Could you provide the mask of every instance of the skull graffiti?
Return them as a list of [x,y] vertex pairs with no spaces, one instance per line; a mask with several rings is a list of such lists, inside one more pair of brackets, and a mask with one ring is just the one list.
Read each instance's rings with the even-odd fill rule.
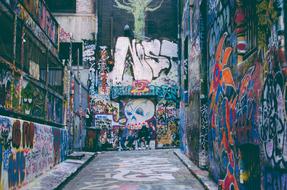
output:
[[155,112],[155,107],[152,101],[145,99],[136,99],[128,102],[125,107],[125,115],[127,119],[127,125],[139,125],[145,123],[145,122],[153,117]]

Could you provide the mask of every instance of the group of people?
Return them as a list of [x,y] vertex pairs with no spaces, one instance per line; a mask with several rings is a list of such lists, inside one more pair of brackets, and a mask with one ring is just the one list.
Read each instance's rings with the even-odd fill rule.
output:
[[140,128],[142,129],[128,129],[127,127],[121,128],[120,127],[119,134],[119,150],[133,150],[150,149],[150,141],[153,136],[154,129],[152,127],[148,127],[145,125],[144,125]]

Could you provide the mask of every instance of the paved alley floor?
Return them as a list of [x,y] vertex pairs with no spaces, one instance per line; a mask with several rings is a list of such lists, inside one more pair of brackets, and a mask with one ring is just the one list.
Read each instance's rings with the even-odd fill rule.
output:
[[141,190],[197,190],[204,189],[203,187],[174,154],[172,150],[150,150],[148,151],[134,151],[112,152],[104,152],[100,154],[93,160],[74,178],[63,188],[66,190]]

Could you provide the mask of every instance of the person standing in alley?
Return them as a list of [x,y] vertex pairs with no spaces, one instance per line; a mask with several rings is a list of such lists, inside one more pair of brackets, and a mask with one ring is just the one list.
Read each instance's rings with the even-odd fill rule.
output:
[[127,127],[121,126],[121,132],[119,132],[119,135],[121,135],[120,138],[120,150],[126,150],[125,142],[126,142],[128,135],[128,129]]
[[140,130],[139,133],[139,145],[141,148],[141,142],[144,142],[144,146],[145,148],[148,144],[149,142],[148,138],[149,140],[149,132],[147,126],[144,124]]

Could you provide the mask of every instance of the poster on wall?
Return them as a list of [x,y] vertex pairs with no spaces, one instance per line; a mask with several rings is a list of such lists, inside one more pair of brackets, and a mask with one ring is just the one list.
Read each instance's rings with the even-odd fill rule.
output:
[[113,121],[113,115],[102,114],[99,114],[95,115],[95,127],[101,129],[112,129]]

